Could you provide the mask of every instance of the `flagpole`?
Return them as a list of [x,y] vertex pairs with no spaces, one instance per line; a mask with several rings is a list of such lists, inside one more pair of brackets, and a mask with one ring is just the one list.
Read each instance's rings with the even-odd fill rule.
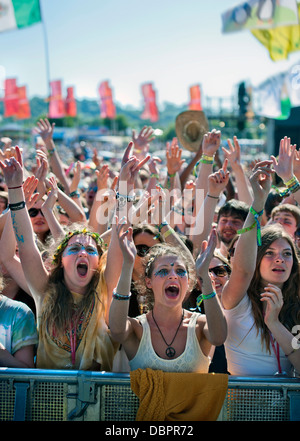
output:
[[50,69],[49,56],[48,43],[48,39],[47,32],[43,15],[43,13],[41,5],[41,0],[40,1],[40,11],[42,24],[44,39],[45,58],[46,68],[47,88],[48,97],[46,98],[49,98],[51,94],[50,91]]

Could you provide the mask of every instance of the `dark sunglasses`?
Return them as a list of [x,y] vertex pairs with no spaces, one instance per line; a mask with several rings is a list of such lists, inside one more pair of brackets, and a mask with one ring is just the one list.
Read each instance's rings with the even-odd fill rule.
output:
[[211,272],[217,277],[224,277],[230,274],[230,268],[226,265],[220,265],[209,269],[210,274]]
[[136,244],[137,255],[140,257],[145,257],[147,254],[150,248],[150,247],[144,244],[138,244],[137,246]]
[[43,217],[44,217],[43,213],[42,213],[41,209],[34,208],[30,208],[28,211],[30,217],[33,218],[37,216],[39,212],[40,212]]

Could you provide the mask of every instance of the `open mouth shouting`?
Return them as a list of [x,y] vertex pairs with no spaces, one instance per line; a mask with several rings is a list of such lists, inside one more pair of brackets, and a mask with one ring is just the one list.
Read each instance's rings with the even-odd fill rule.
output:
[[175,284],[169,284],[165,289],[165,295],[169,298],[177,298],[179,294],[180,290],[179,291],[179,286]]
[[88,265],[86,261],[79,261],[77,264],[77,274],[78,274],[80,278],[85,278],[87,276],[88,272]]

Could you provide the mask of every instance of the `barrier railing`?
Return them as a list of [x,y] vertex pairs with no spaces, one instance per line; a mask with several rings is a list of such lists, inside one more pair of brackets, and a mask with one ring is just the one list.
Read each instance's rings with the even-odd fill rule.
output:
[[[0,368],[0,421],[135,421],[136,413],[139,406],[139,400],[132,391],[130,385],[130,375],[105,372],[75,371]],[[300,379],[283,377],[239,377],[229,376],[228,391],[218,421],[300,421]]]

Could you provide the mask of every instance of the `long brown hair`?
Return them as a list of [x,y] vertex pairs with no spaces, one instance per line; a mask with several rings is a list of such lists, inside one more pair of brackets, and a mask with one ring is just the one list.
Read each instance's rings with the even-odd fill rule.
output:
[[[43,309],[41,324],[43,323],[47,328],[49,332],[55,331],[56,334],[63,334],[74,316],[74,303],[71,291],[66,286],[64,278],[64,269],[62,265],[62,254],[66,246],[56,249],[56,254],[55,265],[49,276],[48,284],[46,289],[47,293]],[[84,312],[88,311],[95,298],[99,299],[99,303],[101,310],[101,314],[105,314],[107,306],[106,284],[104,278],[104,270],[106,263],[107,252],[103,253],[100,243],[96,242],[97,249],[100,256],[98,266],[92,278],[87,287],[86,292],[79,305],[76,306],[76,316],[80,317]],[[82,232],[78,234],[86,234]]]
[[299,284],[300,280],[299,263],[295,246],[293,241],[289,234],[279,225],[266,226],[262,230],[262,244],[258,248],[257,255],[256,268],[248,290],[248,294],[252,304],[252,308],[257,332],[261,331],[262,345],[264,342],[270,353],[270,333],[268,328],[264,321],[263,310],[263,305],[259,298],[264,289],[260,272],[260,267],[261,261],[266,251],[275,240],[282,238],[286,240],[291,247],[293,256],[293,263],[290,276],[286,282],[285,281],[282,288],[283,302],[283,306],[280,312],[279,317],[280,322],[290,331],[294,325],[300,322],[300,307]]

